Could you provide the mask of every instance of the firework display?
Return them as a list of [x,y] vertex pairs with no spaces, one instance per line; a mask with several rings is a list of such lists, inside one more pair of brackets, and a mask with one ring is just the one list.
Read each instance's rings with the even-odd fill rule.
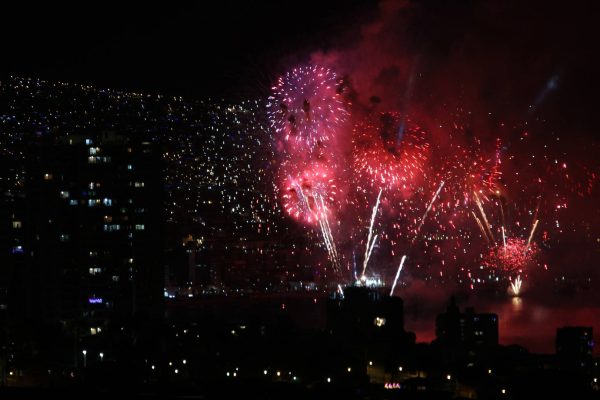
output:
[[[472,289],[494,281],[511,288],[513,294],[519,294],[523,280],[538,271],[548,271],[548,265],[542,261],[563,232],[559,214],[566,209],[568,196],[575,193],[582,198],[591,194],[597,176],[583,165],[578,172],[584,176],[584,184],[566,171],[565,155],[547,145],[528,141],[529,133],[517,125],[508,131],[502,122],[490,121],[486,125],[494,132],[478,131],[471,121],[474,116],[461,110],[443,113],[444,121],[432,118],[435,136],[425,126],[397,111],[374,112],[361,110],[355,115],[340,91],[334,91],[335,73],[317,65],[296,68],[280,77],[267,106],[272,135],[277,139],[283,134],[286,140],[303,141],[303,146],[285,146],[276,151],[285,162],[279,168],[284,183],[280,188],[282,206],[288,216],[305,225],[309,235],[316,231],[311,227],[321,226],[322,249],[327,249],[332,266],[343,273],[335,278],[344,282],[355,280],[361,285],[379,275],[395,289],[402,268],[413,278],[419,277],[427,281],[453,281]],[[311,116],[305,98],[311,104],[329,104],[317,115]],[[525,166],[517,155],[533,154]],[[520,139],[515,142],[515,131],[522,131]],[[322,228],[325,218],[327,227],[336,226],[334,230]],[[316,96],[321,103],[309,101]],[[325,163],[326,173],[315,172],[323,169]],[[346,119],[352,124],[339,123]]]
[[348,115],[341,91],[342,91],[339,80],[334,72],[324,67],[312,66],[301,66],[287,73],[279,79],[268,102],[267,107],[270,123],[276,134],[293,145],[303,148],[311,148],[320,143],[328,141],[336,134],[346,120]]

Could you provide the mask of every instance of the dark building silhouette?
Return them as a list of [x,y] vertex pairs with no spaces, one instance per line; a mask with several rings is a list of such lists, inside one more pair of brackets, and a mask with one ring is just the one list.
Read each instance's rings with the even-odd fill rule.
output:
[[366,287],[347,287],[342,294],[337,291],[329,301],[328,308],[328,320],[329,328],[334,334],[354,336],[362,339],[380,337],[393,337],[404,333],[403,300],[398,297],[391,297]]
[[41,138],[32,143],[31,152],[28,158],[26,188],[27,218],[25,225],[27,240],[23,248],[31,266],[31,284],[34,289],[33,316],[48,323],[78,321],[80,331],[98,332],[104,324],[115,318],[124,319],[133,316],[160,317],[164,276],[162,255],[163,205],[160,152],[149,142],[140,142],[109,132],[94,135],[70,136],[45,140]]
[[333,341],[338,347],[340,355],[335,358],[349,365],[351,370],[364,372],[372,383],[383,383],[393,374],[397,373],[398,366],[402,364],[408,348],[415,343],[415,334],[404,331],[404,319],[403,300],[398,297],[393,297],[371,288],[360,286],[355,286],[336,292],[329,298],[327,306],[327,324],[329,333]]
[[592,366],[594,341],[593,340],[593,327],[588,327],[577,326],[573,327],[563,327],[557,329],[556,338],[556,353],[561,366],[569,368],[581,368],[585,369]]
[[436,322],[436,337],[438,342],[449,345],[478,346],[490,347],[498,345],[498,317],[496,314],[480,313],[475,313],[473,308],[467,308],[465,312],[461,313],[456,303],[454,298],[452,298],[446,312],[438,315]]

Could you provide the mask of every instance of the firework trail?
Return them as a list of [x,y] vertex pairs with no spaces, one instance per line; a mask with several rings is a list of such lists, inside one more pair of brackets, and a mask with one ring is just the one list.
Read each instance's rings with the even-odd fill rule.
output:
[[472,215],[474,218],[484,238],[488,244],[490,244],[490,240],[480,220],[476,215],[474,211],[471,211]]
[[539,220],[536,219],[532,227],[530,234],[528,238],[527,245],[527,249],[528,249],[531,243],[532,238],[537,227]]
[[371,242],[371,244],[368,250],[368,254],[366,259],[366,263],[363,270],[363,277],[367,265],[372,253],[375,246],[376,240],[377,242],[378,235],[376,234],[373,238]]
[[415,235],[411,243],[411,246],[415,242],[424,223],[427,216],[444,185],[445,181],[442,180],[438,188],[428,206],[426,210],[421,219],[420,223],[415,232]]
[[343,289],[339,283],[337,286],[338,290],[341,295],[342,298],[344,298],[344,293]]
[[406,255],[403,255],[403,256],[399,265],[394,281],[390,292],[390,296],[393,296],[393,293],[395,288],[402,269],[403,267],[403,265],[406,259]]
[[487,216],[484,210],[480,200],[476,192],[473,192],[474,196],[475,202],[482,216],[483,220],[485,223],[484,227],[486,228],[489,234],[492,241],[495,242],[495,239],[491,230],[489,222],[487,218]]
[[515,280],[510,282],[510,286],[512,291],[515,296],[519,296],[521,290],[522,282],[520,275],[518,275],[515,279]]
[[328,253],[329,258],[335,271],[338,273],[340,268],[339,259],[329,221],[330,210],[325,203],[325,199],[332,203],[336,188],[332,181],[329,177],[329,173],[323,171],[319,172],[317,167],[313,166],[317,171],[311,170],[305,171],[301,178],[297,179],[288,176],[288,181],[287,188],[283,196],[284,202],[284,208],[291,217],[304,219],[309,224],[318,223],[321,232],[324,245]]
[[380,189],[376,202],[375,206],[373,208],[372,214],[370,222],[369,231],[367,240],[364,260],[363,265],[363,269],[361,275],[362,279],[365,275],[366,270],[371,253],[372,253],[377,236],[372,240],[373,227],[375,218],[378,210],[381,196],[382,192],[382,189]]
[[320,213],[318,218],[319,222],[322,232],[324,241],[328,250],[332,264],[337,272],[339,272],[339,260],[334,240],[331,231],[327,214],[327,209],[321,196],[319,195],[320,207],[323,212]]

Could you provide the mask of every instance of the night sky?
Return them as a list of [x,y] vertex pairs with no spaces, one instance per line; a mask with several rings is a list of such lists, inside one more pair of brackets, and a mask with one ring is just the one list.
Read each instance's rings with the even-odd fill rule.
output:
[[[264,94],[278,75],[290,66],[307,59],[316,52],[344,51],[355,47],[365,37],[364,27],[378,21],[386,24],[387,59],[373,59],[372,54],[360,54],[376,68],[384,71],[392,57],[413,61],[419,56],[418,70],[425,76],[453,80],[491,96],[498,96],[490,82],[511,90],[502,92],[503,100],[514,107],[532,103],[550,79],[557,77],[557,91],[547,98],[547,111],[558,115],[558,122],[597,132],[597,123],[593,117],[599,85],[597,45],[596,2],[570,2],[568,6],[552,2],[528,2],[426,1],[404,2],[331,1],[323,2],[308,0],[297,2],[205,2],[164,6],[144,4],[126,6],[101,2],[94,6],[84,5],[66,6],[23,4],[10,7],[3,5],[1,10],[0,39],[2,50],[2,73],[78,82],[117,89],[188,96],[193,98],[216,97],[249,97]],[[435,95],[439,88],[415,87],[415,94]],[[389,12],[390,4],[403,4],[401,11]]]
[[146,3],[137,5],[107,4],[65,6],[24,4],[10,8],[3,6],[0,28],[3,53],[2,72],[86,83],[125,90],[189,96],[196,98],[234,96],[256,92],[256,84],[266,85],[279,73],[286,58],[303,58],[317,44],[322,45],[336,39],[338,34],[348,31],[348,23],[354,27],[376,12],[376,3],[352,1],[315,2],[243,2],[225,1],[163,6]]

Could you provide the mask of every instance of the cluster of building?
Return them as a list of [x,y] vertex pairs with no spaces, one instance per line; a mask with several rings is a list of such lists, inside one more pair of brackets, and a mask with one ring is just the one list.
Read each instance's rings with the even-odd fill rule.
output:
[[555,354],[532,354],[519,345],[504,346],[499,344],[499,320],[496,314],[478,313],[470,307],[462,312],[452,299],[447,309],[436,317],[436,339],[430,343],[416,343],[414,334],[405,330],[402,298],[389,296],[375,289],[358,286],[339,291],[328,297],[297,295],[241,298],[231,302],[218,295],[201,302],[179,302],[168,307],[168,322],[152,326],[142,322],[106,327],[111,340],[107,347],[98,348],[103,341],[85,341],[78,357],[78,367],[63,368],[7,362],[4,366],[4,384],[61,388],[68,387],[153,393],[172,393],[175,387],[179,393],[219,398],[224,396],[257,395],[276,397],[303,396],[313,397],[337,395],[353,398],[523,398],[533,394],[544,396],[572,394],[584,399],[598,396],[599,359],[593,357],[593,330],[588,327],[566,327],[557,329]]

